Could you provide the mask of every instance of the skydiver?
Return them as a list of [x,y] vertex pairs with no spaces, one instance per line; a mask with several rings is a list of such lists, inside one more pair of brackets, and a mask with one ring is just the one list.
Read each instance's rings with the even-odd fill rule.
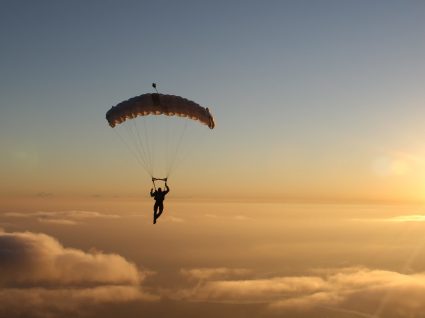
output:
[[[166,182],[165,185],[166,190],[162,192],[161,188],[157,188],[159,189],[154,191],[151,188],[150,195],[152,198],[153,196],[155,201],[154,208],[154,215],[153,224],[156,224],[156,220],[160,217],[162,213],[164,208],[163,206],[163,202],[165,198],[165,196],[170,190]],[[158,212],[157,214],[158,210],[159,208],[159,214]]]

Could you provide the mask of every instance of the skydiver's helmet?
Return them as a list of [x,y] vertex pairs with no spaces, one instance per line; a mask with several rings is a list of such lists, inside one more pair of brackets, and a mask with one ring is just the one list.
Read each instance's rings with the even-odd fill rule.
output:
[[158,192],[162,192],[162,190],[159,186],[158,191]]

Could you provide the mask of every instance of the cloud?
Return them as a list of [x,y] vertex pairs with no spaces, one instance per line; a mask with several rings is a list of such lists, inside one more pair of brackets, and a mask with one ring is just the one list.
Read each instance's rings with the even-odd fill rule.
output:
[[241,214],[237,215],[218,215],[210,213],[206,213],[208,214],[204,214],[204,217],[212,219],[223,219],[239,221],[247,221],[254,220],[254,218],[244,215]]
[[336,308],[347,309],[364,314],[369,314],[374,317],[423,317],[423,313],[425,309],[425,274],[403,274],[390,271],[363,269],[354,269],[350,271],[332,274],[325,279],[326,284],[323,289],[314,293],[294,296],[285,298],[270,304],[270,308],[277,310],[293,309],[304,310],[312,309],[318,306],[328,306]]
[[164,220],[167,222],[178,223],[182,223],[186,221],[183,218],[171,216],[169,216]]
[[4,288],[0,289],[0,317],[57,317],[71,316],[75,317],[77,313],[88,313],[91,306],[108,304],[109,303],[124,303],[132,301],[149,301],[157,299],[145,294],[136,286],[98,286],[100,287],[84,288],[80,289],[72,288],[54,288],[56,289],[32,287],[34,288]]
[[391,217],[373,218],[352,218],[351,221],[360,222],[383,222],[396,223],[417,222],[425,222],[425,215],[421,214],[413,214],[411,215],[404,215]]
[[135,265],[130,263],[121,256],[114,254],[106,254],[98,252],[92,253],[86,253],[77,249],[65,248],[55,239],[47,235],[28,232],[20,233],[8,233],[2,232],[0,236],[0,271],[5,275],[0,275],[0,284],[21,282],[26,283],[38,283],[70,284],[138,284],[142,278]]
[[42,223],[56,224],[63,225],[76,225],[79,223],[77,222],[72,220],[62,219],[44,218],[38,218],[38,221]]
[[7,213],[3,213],[3,216],[7,217],[22,218],[32,217],[33,215],[32,213],[28,213],[12,212],[5,212]]
[[75,225],[80,223],[85,220],[98,218],[111,219],[120,218],[120,215],[110,214],[106,214],[93,211],[73,210],[69,211],[50,211],[46,212],[44,211],[21,213],[23,212],[7,212],[2,215],[6,217],[21,218],[36,218],[39,222],[46,223],[66,225]]
[[314,275],[302,276],[288,276],[257,279],[217,279],[214,274],[208,275],[208,271],[203,275],[187,275],[188,272],[182,272],[187,276],[207,278],[190,291],[180,292],[179,297],[187,297],[187,301],[219,302],[226,303],[264,303],[269,311],[285,314],[296,311],[305,313],[306,317],[313,317],[318,309],[349,314],[353,316],[366,317],[422,317],[425,310],[425,273],[405,274],[392,271],[376,270],[360,267],[316,271]]
[[88,253],[78,249],[65,247],[52,237],[44,234],[28,232],[7,233],[0,230],[0,306],[4,312],[6,309],[21,315],[34,306],[39,309],[47,310],[53,306],[55,311],[68,310],[77,310],[82,306],[101,302],[120,302],[134,300],[142,300],[149,301],[159,298],[148,293],[141,288],[141,284],[148,273],[140,271],[135,265],[119,255],[92,251]]
[[243,268],[230,268],[220,267],[218,268],[199,268],[185,269],[181,269],[180,273],[184,276],[190,279],[203,280],[210,279],[214,279],[232,276],[238,276],[250,274],[251,270]]
[[235,218],[233,219],[240,221],[254,220],[253,218],[243,215],[237,215],[233,217]]
[[385,221],[392,222],[400,223],[401,222],[424,222],[425,220],[425,215],[405,215],[401,216],[398,216],[385,219]]
[[213,301],[235,303],[243,303],[270,302],[279,300],[283,295],[298,294],[308,294],[320,291],[326,283],[322,278],[316,277],[276,277],[274,278],[264,279],[222,280],[208,281],[200,287],[198,285],[195,295],[196,300],[201,301]]

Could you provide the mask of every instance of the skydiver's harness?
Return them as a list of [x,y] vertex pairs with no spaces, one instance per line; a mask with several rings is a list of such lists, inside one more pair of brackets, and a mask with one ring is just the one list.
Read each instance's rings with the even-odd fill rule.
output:
[[156,178],[152,177],[152,181],[155,191],[157,190],[156,188],[155,181],[162,181],[166,183],[168,178]]

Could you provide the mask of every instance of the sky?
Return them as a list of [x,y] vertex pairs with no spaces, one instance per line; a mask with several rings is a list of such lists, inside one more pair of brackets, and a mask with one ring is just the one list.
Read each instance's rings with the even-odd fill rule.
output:
[[423,200],[425,171],[423,145],[424,92],[421,84],[424,78],[424,4],[420,1],[270,1],[266,3],[258,1],[185,1],[177,3],[169,1],[71,1],[2,1],[0,66],[2,70],[0,100],[1,112],[0,141],[3,154],[0,167],[3,181],[0,191],[3,197],[33,196],[41,192],[62,196],[138,196],[142,187],[149,187],[149,178],[105,121],[105,113],[112,106],[131,97],[153,91],[150,84],[157,81],[160,92],[186,97],[210,108],[216,120],[216,129],[206,134],[201,126],[194,134],[202,131],[204,135],[176,171],[171,184],[177,184],[178,196],[198,196],[223,199],[246,198],[314,200]]
[[[423,317],[425,288],[424,268],[425,132],[425,90],[425,1],[272,1],[230,1],[0,0],[0,317],[121,317],[148,316],[187,317],[351,317],[388,318]],[[156,83],[160,93],[182,96],[210,109],[217,127],[211,130],[195,121],[149,116],[132,120],[139,134],[155,147],[156,165],[164,165],[161,151],[178,147],[176,165],[169,176],[165,212],[154,226],[152,222],[151,176],[135,157],[131,147],[141,145],[129,126],[109,127],[105,115],[110,108],[131,97],[153,92],[152,83]],[[164,172],[155,172],[155,177],[164,177]]]

